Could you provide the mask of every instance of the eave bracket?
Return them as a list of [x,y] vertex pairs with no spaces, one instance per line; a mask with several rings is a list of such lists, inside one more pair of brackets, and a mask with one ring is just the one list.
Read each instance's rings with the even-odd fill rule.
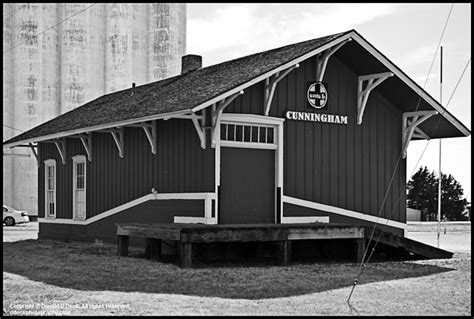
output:
[[[206,148],[206,135],[203,126],[204,118],[203,116],[199,116],[194,113],[191,114],[191,119],[192,121],[199,138],[201,143],[201,148],[204,149]],[[200,118],[201,120],[201,125],[199,122]]]
[[419,111],[415,112],[407,112],[403,113],[402,124],[402,140],[403,154],[402,158],[406,158],[407,154],[407,150],[409,143],[413,137],[419,138],[423,138],[428,140],[431,138],[425,133],[417,126],[425,121],[432,116],[439,113],[436,111]]
[[[361,76],[358,77],[358,89],[357,112],[357,125],[362,123],[363,116],[369,95],[371,91],[385,80],[390,77],[394,75],[392,72],[383,72],[385,73],[380,73]],[[367,83],[365,87],[364,89],[364,83]]]
[[142,127],[146,135],[150,145],[152,154],[156,154],[157,153],[156,146],[157,134],[156,125],[156,121],[152,121],[151,123],[147,123],[142,125]]
[[116,128],[105,130],[105,132],[110,132],[115,142],[118,149],[120,158],[123,158],[124,154],[124,128],[122,127],[118,128]]
[[264,103],[264,115],[267,116],[269,115],[270,108],[276,86],[281,79],[285,77],[288,73],[295,69],[299,67],[299,63],[294,65],[281,72],[278,72],[266,79],[265,80]]
[[54,142],[58,150],[62,160],[62,164],[65,165],[66,163],[66,143],[65,138],[62,138],[55,141]]
[[352,39],[353,38],[349,38],[331,48],[321,53],[319,53],[316,57],[317,60],[316,65],[316,78],[318,82],[321,82],[323,79],[328,61],[331,56],[345,44],[351,41]]
[[36,158],[38,168],[40,166],[40,162],[39,159],[38,154],[35,149],[35,147],[37,147],[37,144],[36,146],[32,144],[33,143],[29,143],[29,146],[35,158]]
[[218,106],[217,109],[213,106],[211,119],[212,121],[211,135],[212,147],[215,147],[215,137],[217,129],[217,128],[220,124],[221,115],[227,106],[240,95],[244,94],[243,90],[239,91],[239,92],[220,101]]

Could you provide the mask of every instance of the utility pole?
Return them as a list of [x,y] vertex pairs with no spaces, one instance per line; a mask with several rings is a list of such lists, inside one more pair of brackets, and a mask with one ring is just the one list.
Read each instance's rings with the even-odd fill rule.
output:
[[[437,218],[438,222],[437,233],[437,246],[439,249],[440,232],[441,210],[441,203],[442,181],[441,160],[442,143],[442,139],[440,137],[439,142],[439,173],[438,194],[438,213]],[[443,67],[442,69],[443,63],[443,48],[441,45],[440,58],[440,103],[442,106],[442,75]]]

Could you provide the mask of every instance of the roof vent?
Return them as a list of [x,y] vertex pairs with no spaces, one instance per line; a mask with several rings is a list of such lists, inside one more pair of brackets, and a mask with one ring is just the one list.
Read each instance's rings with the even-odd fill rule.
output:
[[187,55],[182,56],[182,63],[181,74],[184,74],[201,68],[202,66],[202,56],[198,55],[189,54]]

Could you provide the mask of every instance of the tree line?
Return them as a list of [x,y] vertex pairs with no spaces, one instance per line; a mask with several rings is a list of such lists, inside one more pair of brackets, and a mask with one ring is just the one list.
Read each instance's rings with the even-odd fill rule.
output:
[[[427,221],[436,221],[438,212],[438,190],[439,176],[433,171],[429,171],[427,167],[420,167],[407,184],[407,206],[411,208],[421,210],[422,220]],[[441,193],[441,212],[443,220],[452,221],[465,221],[470,220],[470,209],[468,209],[469,214],[465,215],[464,212],[469,203],[463,196],[463,189],[460,183],[451,175],[442,174]]]

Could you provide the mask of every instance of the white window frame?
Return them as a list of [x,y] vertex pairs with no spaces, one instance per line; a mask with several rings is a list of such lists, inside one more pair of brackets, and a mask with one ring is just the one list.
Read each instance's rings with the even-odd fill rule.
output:
[[[44,216],[48,219],[56,219],[57,205],[57,177],[56,160],[54,159],[49,159],[44,161],[45,167],[44,171],[45,201],[44,208],[45,206]],[[48,176],[48,171],[49,167],[54,167],[54,214],[48,214]]]
[[[73,219],[76,220],[85,220],[87,215],[87,208],[86,204],[87,194],[87,160],[85,155],[77,155],[73,157],[72,156],[73,166]],[[82,217],[77,217],[76,206],[76,192],[77,164],[79,163],[84,163],[84,216]]]

